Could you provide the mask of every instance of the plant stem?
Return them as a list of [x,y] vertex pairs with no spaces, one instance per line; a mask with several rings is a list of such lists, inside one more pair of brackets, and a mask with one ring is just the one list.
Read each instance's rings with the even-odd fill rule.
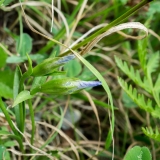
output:
[[35,125],[34,112],[32,104],[31,99],[28,100],[29,109],[31,120],[32,126],[31,139],[31,143],[33,146],[34,139],[35,129]]
[[[96,37],[102,33],[108,30],[114,26],[119,24],[123,22],[125,19],[126,21],[126,18],[130,17],[132,14],[145,5],[150,2],[154,0],[144,0],[142,1],[138,4],[132,8],[116,19],[106,26],[96,32],[87,38],[83,41],[73,47],[72,49],[75,50],[81,47],[82,46],[83,46],[94,39]],[[71,52],[70,50],[69,50],[65,52],[60,55],[60,56],[64,56]]]
[[[29,65],[28,69],[21,77],[19,84],[19,89],[18,93],[19,93],[24,90],[24,83],[27,78],[32,74],[32,62],[28,55],[27,56]],[[20,130],[23,134],[24,131],[25,121],[26,110],[25,109],[25,102],[23,102],[19,104],[19,110],[21,123]]]
[[5,116],[6,119],[10,127],[14,133],[14,134],[18,136],[19,134],[17,130],[15,128],[13,124],[9,114],[3,102],[2,101],[1,96],[0,99],[0,107],[2,111]]
[[13,136],[13,134],[7,135],[10,137],[16,139],[16,140],[18,143],[21,151],[24,152],[24,148],[22,143],[22,139],[20,137],[18,132],[13,124],[9,114],[3,102],[2,101],[1,96],[0,99],[0,107],[3,113],[4,114],[7,121],[14,134]]
[[24,153],[24,149],[22,141],[20,137],[16,135],[11,134],[13,135],[8,135],[8,137],[9,137],[16,140],[18,143],[21,151]]
[[[20,66],[17,66],[15,71],[14,78],[13,90],[13,94],[14,100],[15,100],[19,92],[19,86],[20,80],[22,75],[21,70],[19,67]],[[21,131],[21,124],[22,122],[20,118],[20,110],[19,105],[18,105],[14,107],[16,122],[18,127]]]

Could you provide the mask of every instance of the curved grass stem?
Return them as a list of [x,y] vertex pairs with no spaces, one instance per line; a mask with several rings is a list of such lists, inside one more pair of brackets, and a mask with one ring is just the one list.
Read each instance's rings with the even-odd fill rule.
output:
[[[144,0],[142,1],[138,4],[132,8],[116,19],[106,26],[96,32],[87,38],[83,41],[73,47],[72,49],[75,50],[81,47],[82,46],[83,46],[94,39],[96,37],[104,32],[117,25],[121,23],[127,19],[129,17],[135,12],[142,7],[153,0]],[[67,51],[61,54],[60,56],[64,56],[70,53],[70,49],[69,51]]]

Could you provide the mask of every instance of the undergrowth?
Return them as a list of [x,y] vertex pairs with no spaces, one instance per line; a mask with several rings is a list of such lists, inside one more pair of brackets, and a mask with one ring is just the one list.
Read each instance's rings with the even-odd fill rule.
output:
[[136,1],[123,0],[105,1],[101,0],[91,1],[84,0],[74,1],[67,0],[57,1],[26,1],[0,0],[0,57],[0,120],[1,124],[0,129],[0,159],[45,159],[62,159],[66,160],[75,159],[83,160],[90,159],[96,160],[100,159],[135,160],[155,160],[160,157],[159,150],[160,133],[159,132],[160,105],[159,42],[160,40],[158,24],[159,20],[159,2],[150,0]]

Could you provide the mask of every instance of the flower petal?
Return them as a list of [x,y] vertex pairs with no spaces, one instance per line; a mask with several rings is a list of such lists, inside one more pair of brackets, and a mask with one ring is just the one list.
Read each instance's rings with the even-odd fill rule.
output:
[[59,64],[66,63],[71,60],[75,58],[75,55],[71,54],[73,55],[70,55],[62,57],[57,61],[54,63]]
[[79,90],[80,89],[81,89],[89,87],[93,87],[101,85],[101,82],[99,81],[81,81],[77,82],[73,82],[77,84],[75,84]]

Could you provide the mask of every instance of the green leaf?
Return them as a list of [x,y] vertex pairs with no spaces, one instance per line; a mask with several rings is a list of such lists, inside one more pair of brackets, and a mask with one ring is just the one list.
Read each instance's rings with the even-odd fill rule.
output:
[[13,96],[13,92],[11,88],[5,84],[1,82],[0,83],[0,96],[6,98],[12,98]]
[[128,0],[117,0],[124,5],[126,4]]
[[151,113],[153,117],[158,118],[160,118],[160,113],[159,115],[160,111],[160,107],[156,105],[154,109]]
[[[17,66],[15,71],[14,78],[13,92],[13,96],[14,100],[15,100],[19,92],[19,88],[20,80],[22,76],[21,70],[20,70],[19,66]],[[16,105],[14,108],[15,113],[16,121],[18,128],[20,128],[22,122],[21,122],[20,118],[20,114],[19,105]]]
[[13,0],[2,0],[2,1],[1,3],[0,1],[0,6],[2,2],[3,4],[2,5],[6,6],[10,4]]
[[146,57],[147,51],[148,39],[146,38],[142,40],[139,40],[138,43],[138,54],[141,66],[143,69],[144,72],[146,69]]
[[33,73],[32,62],[28,54],[25,55],[27,55],[28,63],[28,69],[22,76],[20,83],[23,84],[25,80],[26,79]]
[[150,78],[151,77],[151,73],[154,72],[155,72],[156,69],[159,65],[159,52],[157,52],[155,53],[150,56],[149,55],[147,66],[147,74]]
[[124,156],[124,160],[152,160],[151,154],[148,148],[146,147],[142,147],[136,146],[134,147],[128,151],[125,157]]
[[152,104],[152,101],[149,99],[145,100],[145,99],[143,94],[138,94],[137,90],[136,89],[131,86],[133,85],[128,85],[123,79],[119,78],[118,77],[118,81],[120,85],[123,89],[136,104],[142,109],[143,109],[148,112],[151,113],[154,111]]
[[[111,134],[112,136],[113,135],[114,131],[114,120],[115,122],[114,117],[115,117],[114,114],[114,109],[112,96],[108,85],[103,77],[97,69],[95,68],[86,60],[80,55],[78,53],[74,52],[74,53],[85,66],[95,75],[102,84],[102,85],[108,96],[109,102],[110,102],[112,115],[111,122],[111,127],[110,132],[111,130]],[[107,146],[110,146],[111,145],[112,137],[111,135],[110,137],[110,134],[108,134],[108,142],[109,142]]]
[[36,88],[40,86],[45,83],[45,82],[47,78],[48,77],[45,76],[41,77],[35,77],[32,84],[31,91]]
[[0,130],[0,136],[4,135],[8,136],[6,135],[12,134],[8,131],[4,130]]
[[109,148],[112,141],[112,137],[111,126],[107,136],[105,143],[105,149],[108,149]]
[[15,141],[7,140],[8,141],[4,143],[4,146],[7,147],[12,147],[17,145]]
[[10,160],[10,156],[9,153],[3,145],[0,145],[0,160],[6,159],[4,160]]
[[[9,63],[21,63],[25,61],[26,59],[27,61],[27,57],[25,56],[11,56],[7,58],[6,62]],[[30,55],[31,60],[33,60],[37,62],[39,62],[43,61],[46,57],[46,55],[34,54],[35,55]]]
[[77,77],[84,80],[96,80],[97,79],[94,75],[88,68],[84,67],[82,73]]
[[154,86],[154,90],[156,90],[160,92],[160,74],[159,74]]
[[154,139],[156,141],[160,142],[160,134],[158,129],[156,126],[155,133],[151,127],[147,127],[149,128],[146,127],[146,128],[142,127],[142,130],[144,134],[150,138]]
[[1,82],[5,84],[11,88],[13,87],[13,81],[14,73],[10,70],[2,70],[4,71],[0,71],[0,82]]
[[19,91],[19,88],[20,80],[22,76],[21,69],[20,70],[19,66],[17,66],[15,71],[14,78],[13,92],[13,94],[14,100],[17,96]]
[[156,12],[159,13],[160,13],[159,6],[160,6],[160,2],[158,1],[154,1],[156,2],[152,2],[150,5],[149,10],[147,14],[149,16],[153,16]]
[[6,0],[0,0],[0,6],[3,6],[4,5],[4,1]]
[[16,45],[16,49],[18,53],[22,56],[26,56],[25,55],[30,53],[32,49],[32,39],[27,33],[23,33],[20,38],[19,36],[17,40],[16,43],[17,41]]
[[42,62],[46,57],[47,59],[47,54],[42,54],[44,55],[40,54],[31,54],[29,55],[32,61],[36,61],[38,63]]
[[14,102],[12,107],[13,107],[24,101],[25,101],[34,97],[33,95],[30,95],[30,92],[26,90],[25,90],[21,92],[20,92],[16,98]]
[[9,63],[20,63],[25,61],[27,59],[24,57],[15,56],[11,56],[9,57],[8,57],[6,62]]
[[142,76],[144,77],[142,81],[142,79],[140,75],[140,72],[139,71],[134,69],[132,65],[131,64],[129,68],[129,66],[124,60],[124,62],[120,59],[117,57],[115,57],[115,60],[119,68],[131,79],[138,85],[150,93],[152,92],[152,88],[146,76]]
[[76,60],[73,60],[64,65],[64,68],[67,72],[67,76],[70,77],[74,77],[79,75],[82,70],[82,67],[80,62],[75,59]]
[[133,100],[125,93],[127,92],[123,92],[122,96],[122,100],[123,102],[125,107],[130,108],[134,108],[138,106],[133,102]]
[[1,48],[0,49],[0,68],[4,67],[6,63],[7,55],[5,51]]

